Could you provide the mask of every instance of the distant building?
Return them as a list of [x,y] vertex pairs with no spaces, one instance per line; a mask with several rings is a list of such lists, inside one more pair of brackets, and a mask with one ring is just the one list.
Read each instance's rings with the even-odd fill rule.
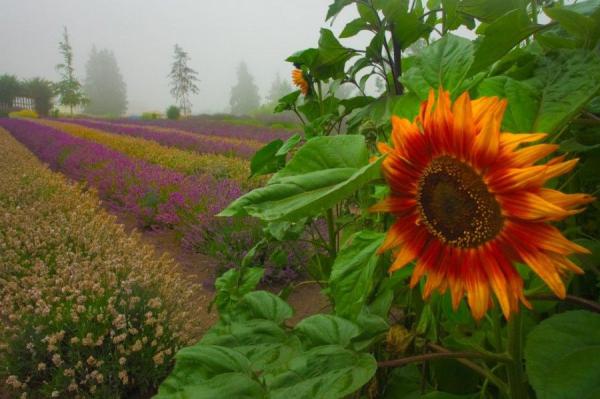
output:
[[25,109],[35,110],[35,101],[33,98],[25,97],[15,97],[12,104],[0,103],[0,112],[6,113],[20,110]]

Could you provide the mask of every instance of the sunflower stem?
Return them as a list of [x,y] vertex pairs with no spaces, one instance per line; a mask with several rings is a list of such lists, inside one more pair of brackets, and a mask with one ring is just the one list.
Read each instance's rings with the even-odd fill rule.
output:
[[511,315],[508,321],[508,337],[507,350],[512,360],[512,361],[507,367],[507,373],[510,391],[510,399],[527,399],[528,395],[523,372],[522,349],[522,323],[521,312],[519,311],[512,314]]

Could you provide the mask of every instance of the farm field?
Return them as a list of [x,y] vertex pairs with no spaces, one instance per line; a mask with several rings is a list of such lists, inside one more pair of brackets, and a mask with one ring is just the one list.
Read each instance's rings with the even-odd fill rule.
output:
[[55,0],[0,4],[0,92],[0,399],[600,399],[600,0],[332,0],[328,2],[218,1],[121,2]]

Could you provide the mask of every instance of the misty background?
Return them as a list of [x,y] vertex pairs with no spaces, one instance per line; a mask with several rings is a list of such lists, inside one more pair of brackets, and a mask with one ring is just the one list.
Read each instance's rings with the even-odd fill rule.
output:
[[[191,58],[190,66],[198,72],[200,92],[191,98],[193,113],[214,113],[230,111],[229,101],[232,87],[237,83],[236,71],[240,62],[245,61],[263,100],[277,75],[288,81],[293,66],[283,60],[294,52],[309,47],[317,47],[320,27],[328,27],[338,34],[346,23],[358,16],[355,9],[349,6],[335,21],[332,27],[324,21],[330,0],[303,0],[298,2],[283,0],[36,0],[0,0],[0,73],[14,74],[23,79],[39,76],[54,81],[60,78],[55,66],[63,60],[58,50],[63,27],[67,26],[74,53],[74,64],[79,81],[85,80],[85,66],[94,45],[99,49],[105,48],[114,52],[120,71],[127,86],[128,114],[136,114],[146,111],[162,111],[175,102],[170,93],[168,76],[173,60],[174,44],[179,44]],[[359,35],[342,43],[352,46],[367,46],[369,35]]]

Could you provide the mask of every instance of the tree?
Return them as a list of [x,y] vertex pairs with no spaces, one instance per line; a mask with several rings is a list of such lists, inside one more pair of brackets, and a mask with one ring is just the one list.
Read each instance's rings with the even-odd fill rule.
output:
[[258,93],[258,88],[249,72],[245,62],[241,62],[238,67],[237,73],[238,79],[237,85],[232,88],[231,93],[230,104],[232,114],[241,115],[247,114],[259,107],[260,103],[260,97]]
[[57,65],[56,67],[61,75],[61,80],[56,86],[56,91],[60,98],[60,104],[69,107],[71,115],[73,115],[73,108],[87,103],[87,99],[84,94],[80,83],[75,76],[73,64],[73,52],[69,40],[68,32],[66,27],[64,27],[63,36],[63,40],[59,44],[59,48],[60,52],[63,57],[63,63]]
[[121,74],[115,57],[113,52],[106,49],[98,51],[93,47],[88,61],[86,65],[86,77],[84,85],[84,90],[89,102],[85,108],[85,112],[94,115],[101,115],[120,116],[124,114],[127,108],[126,85]]
[[288,94],[294,90],[292,86],[289,81],[281,78],[279,74],[277,74],[275,79],[272,83],[269,93],[266,98],[267,102],[272,104],[276,104],[280,98]]
[[190,94],[197,94],[199,90],[195,82],[199,82],[197,76],[197,72],[188,66],[190,58],[186,52],[176,44],[175,49],[174,61],[169,76],[171,80],[171,93],[174,97],[184,115],[191,115],[191,105]]
[[52,82],[42,78],[37,77],[26,81],[22,85],[24,94],[34,100],[35,106],[35,111],[40,115],[47,116],[50,110],[53,106],[54,90]]
[[4,74],[0,76],[0,104],[3,104],[11,108],[15,98],[21,94],[22,87],[17,77],[13,75]]

